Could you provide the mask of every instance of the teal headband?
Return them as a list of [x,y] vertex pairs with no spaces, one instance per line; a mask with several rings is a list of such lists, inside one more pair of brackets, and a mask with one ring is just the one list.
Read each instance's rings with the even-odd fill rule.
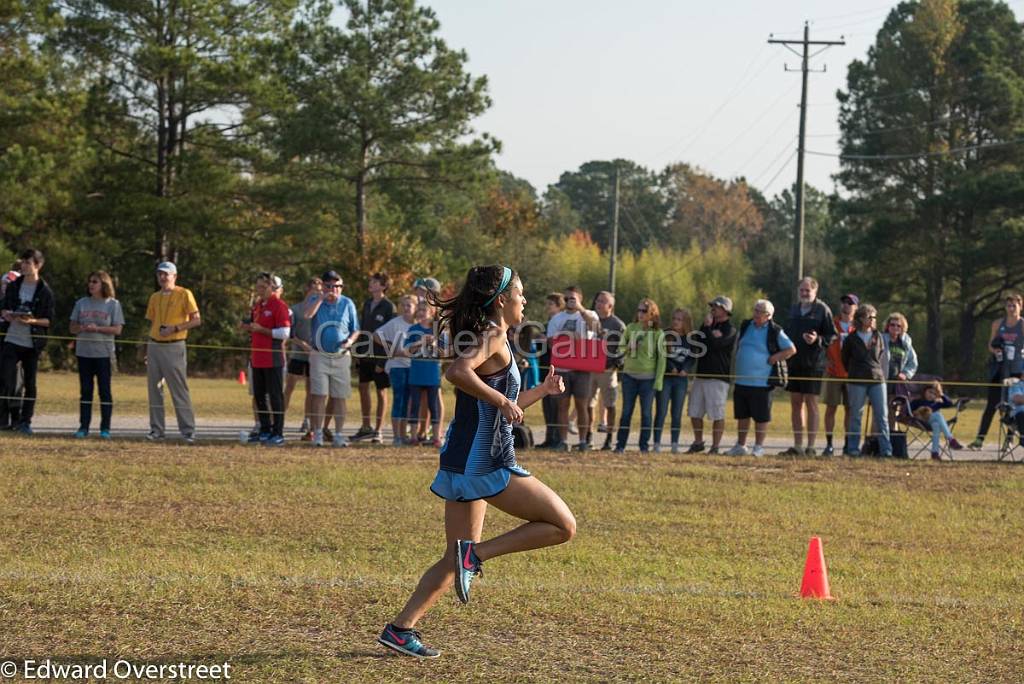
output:
[[508,286],[512,277],[512,270],[506,266],[503,269],[502,279],[500,285],[496,291],[483,305],[485,308],[491,304]]

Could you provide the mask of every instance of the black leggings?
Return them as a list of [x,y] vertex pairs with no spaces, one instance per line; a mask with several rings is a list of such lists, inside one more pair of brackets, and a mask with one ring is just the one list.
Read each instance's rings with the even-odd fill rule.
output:
[[283,436],[284,422],[285,418],[283,407],[283,370],[280,366],[275,368],[253,368],[253,395],[255,400],[261,433],[269,433],[275,436]]
[[[982,415],[977,435],[977,439],[984,439],[991,425],[995,413],[1002,398],[1002,388],[1001,384],[998,386],[990,386],[987,391],[987,402]],[[991,383],[1000,383],[1001,379],[998,377],[989,379]]]

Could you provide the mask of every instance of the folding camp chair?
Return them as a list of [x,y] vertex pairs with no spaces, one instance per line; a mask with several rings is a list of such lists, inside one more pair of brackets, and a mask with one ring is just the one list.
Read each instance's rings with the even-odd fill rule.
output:
[[[930,457],[932,428],[930,423],[914,415],[911,409],[911,397],[904,393],[898,393],[889,400],[890,415],[896,428],[901,428],[906,437],[906,445],[908,458]],[[954,400],[953,415],[945,420],[951,432],[955,431],[959,416],[964,407],[971,401],[968,397]],[[937,376],[918,375],[911,387],[915,399],[920,397],[929,382],[937,379],[941,384],[941,379]],[[947,440],[940,440],[940,459],[953,460],[953,452]]]
[[999,415],[998,460],[1014,462],[1024,459],[1024,434],[1018,429],[1015,418],[1011,415],[1013,407],[1009,400],[1009,393],[1010,387],[1022,381],[1015,377],[1010,377],[1003,380],[1002,400],[998,407]]

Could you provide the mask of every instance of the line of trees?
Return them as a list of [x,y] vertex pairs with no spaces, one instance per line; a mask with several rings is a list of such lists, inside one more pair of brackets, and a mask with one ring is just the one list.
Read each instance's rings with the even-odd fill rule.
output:
[[[722,179],[681,161],[656,171],[626,159],[594,160],[566,173],[542,192],[494,166],[500,143],[473,123],[490,105],[486,78],[468,73],[466,54],[445,44],[432,10],[409,0],[0,0],[0,265],[29,243],[47,252],[63,320],[89,271],[101,267],[116,275],[126,312],[142,314],[158,260],[175,259],[203,309],[202,343],[238,343],[234,322],[247,303],[252,274],[269,268],[283,275],[294,298],[305,278],[329,265],[342,273],[358,298],[367,272],[388,270],[401,290],[420,274],[454,282],[473,262],[506,260],[524,271],[533,314],[539,315],[542,294],[576,280],[592,291],[606,283],[615,174],[620,176],[620,297],[656,294],[663,309],[681,305],[702,309],[707,296],[726,291],[740,302],[763,293],[783,307],[792,300],[793,192],[767,197],[742,178]],[[838,193],[807,188],[807,267],[831,299],[847,291],[909,313],[928,369],[971,375],[986,341],[975,332],[998,311],[1001,290],[1024,283],[1024,42],[1020,25],[1005,4],[988,0],[903,2],[892,10],[866,60],[851,63],[839,117],[842,153]],[[196,361],[215,370],[221,358],[210,352]],[[125,335],[143,336],[144,322],[133,320]],[[66,346],[54,345],[50,357],[65,364]]]

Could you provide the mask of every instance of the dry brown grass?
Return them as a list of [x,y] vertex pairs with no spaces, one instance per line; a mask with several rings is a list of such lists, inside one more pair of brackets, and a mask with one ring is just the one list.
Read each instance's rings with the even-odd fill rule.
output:
[[[523,463],[560,492],[578,516],[579,537],[567,546],[492,560],[466,608],[446,596],[421,624],[426,641],[444,651],[441,660],[422,662],[391,655],[374,643],[376,635],[402,604],[422,570],[442,551],[441,504],[427,489],[437,456],[424,450],[201,447],[5,438],[0,440],[4,490],[0,511],[0,654],[8,658],[49,657],[65,662],[124,657],[139,662],[231,662],[236,681],[576,681],[709,679],[714,680],[1017,680],[1021,674],[1024,468],[1018,466],[856,461],[803,461],[590,454],[584,458],[524,453]],[[825,603],[795,599],[808,537],[822,535],[836,601]],[[515,521],[492,511],[485,535],[508,529]]]

